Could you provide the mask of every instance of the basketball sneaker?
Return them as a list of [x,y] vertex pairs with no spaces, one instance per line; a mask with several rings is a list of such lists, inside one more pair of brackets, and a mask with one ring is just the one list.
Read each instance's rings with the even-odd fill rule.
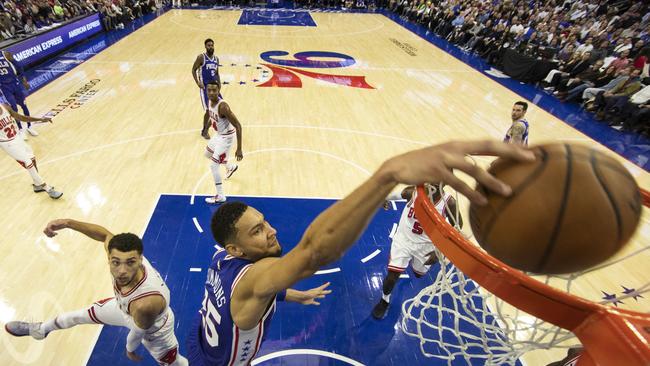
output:
[[35,193],[44,192],[46,191],[46,184],[38,185],[32,184],[33,188],[33,190]]
[[216,194],[218,195],[211,197],[207,197],[205,200],[206,203],[211,204],[218,204],[222,203],[226,201],[226,197],[223,195]]
[[47,334],[42,329],[42,322],[33,323],[18,321],[11,321],[5,324],[5,330],[10,334],[17,337],[30,336],[37,340],[41,340],[47,337]]
[[236,163],[232,168],[228,168],[226,171],[226,175],[225,179],[229,179],[237,170],[238,169],[238,165]]
[[28,133],[32,136],[37,136],[40,134],[32,127],[28,127],[27,130]]
[[386,314],[387,310],[390,304],[383,299],[381,299],[379,303],[376,304],[372,311],[372,316],[376,319],[380,320],[384,318]]
[[50,198],[55,199],[59,199],[63,194],[62,192],[58,191],[55,190],[54,187],[50,187],[50,188],[47,192]]

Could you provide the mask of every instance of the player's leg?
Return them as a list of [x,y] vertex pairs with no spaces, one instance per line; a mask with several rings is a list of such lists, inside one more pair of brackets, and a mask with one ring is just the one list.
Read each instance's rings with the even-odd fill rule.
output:
[[[30,112],[25,102],[26,96],[24,88],[22,84],[18,83],[15,86],[14,95],[17,105],[21,107],[23,115],[30,116]],[[33,128],[32,129],[32,124],[28,122],[27,125],[27,131],[30,135],[34,136],[38,136],[38,132]]]
[[225,202],[226,198],[223,187],[223,179],[220,172],[220,165],[227,163],[227,157],[226,150],[227,144],[223,136],[216,134],[210,140],[206,149],[207,152],[212,154],[209,156],[210,162],[210,169],[216,189],[217,194],[215,196],[206,198],[205,201],[210,204],[216,204]]
[[203,122],[203,126],[201,132],[201,136],[209,140],[210,138],[209,134],[209,130],[210,124],[208,111],[209,105],[209,101],[206,88],[202,88],[200,91],[200,95],[202,106],[204,110]]
[[50,197],[54,199],[60,198],[64,193],[57,191],[46,183],[40,175],[37,168],[36,159],[30,147],[20,138],[13,139],[15,140],[0,143],[0,147],[4,150],[24,168],[27,170],[33,181],[33,188],[34,192],[47,192]]
[[401,240],[394,239],[391,245],[391,250],[387,274],[383,282],[382,291],[382,297],[373,309],[372,314],[376,319],[382,319],[385,315],[390,303],[391,294],[400,276],[404,272],[410,261],[411,257],[405,244],[400,241]]
[[231,135],[230,140],[228,147],[226,151],[226,174],[225,179],[229,179],[237,170],[238,169],[238,165],[232,161],[236,161],[236,159],[232,159],[231,147],[235,138],[234,135]]
[[45,322],[28,322],[14,321],[8,322],[5,326],[7,332],[17,337],[24,336],[30,336],[38,340],[43,339],[52,331],[66,329],[83,324],[106,324],[120,326],[128,326],[123,313],[118,307],[117,302],[114,298],[108,298],[97,302],[86,308],[61,314]]
[[162,366],[188,366],[188,360],[179,353],[179,345],[174,332],[174,324],[175,324],[173,311],[169,308],[167,310],[167,319],[161,327],[160,329],[151,334],[146,335],[143,341],[143,345],[155,360]]

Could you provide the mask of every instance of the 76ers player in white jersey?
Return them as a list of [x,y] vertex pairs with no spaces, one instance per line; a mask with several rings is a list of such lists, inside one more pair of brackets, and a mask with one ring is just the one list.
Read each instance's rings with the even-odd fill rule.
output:
[[174,333],[174,314],[169,306],[170,292],[160,275],[142,255],[143,247],[141,239],[134,234],[126,233],[114,235],[102,226],[68,219],[50,221],[43,232],[49,237],[55,236],[58,230],[68,228],[82,233],[95,240],[103,242],[107,254],[114,287],[114,297],[98,301],[89,307],[77,311],[61,314],[50,320],[42,323],[32,323],[13,321],[4,325],[7,332],[15,336],[31,336],[36,339],[44,339],[52,331],[69,328],[81,324],[104,324],[127,327],[130,331],[127,336],[126,351],[128,358],[134,361],[140,361],[141,357],[135,352],[141,343],[160,366],[188,366],[187,360],[178,353],[178,342]]
[[26,142],[21,138],[16,120],[29,122],[44,123],[52,122],[50,118],[36,118],[19,114],[4,102],[4,96],[0,94],[0,148],[6,152],[24,168],[28,171],[33,181],[33,192],[47,192],[52,199],[59,199],[63,194],[45,183],[38,171],[35,157],[32,150]]
[[207,85],[209,101],[209,106],[208,110],[210,122],[216,133],[209,141],[204,155],[210,159],[210,168],[215,184],[217,193],[215,196],[206,198],[206,202],[210,204],[221,203],[226,201],[226,197],[224,193],[220,169],[220,165],[226,165],[226,179],[230,178],[234,172],[238,169],[238,165],[234,164],[229,161],[229,151],[231,147],[235,136],[237,140],[237,146],[235,154],[237,161],[243,160],[242,145],[242,126],[224,99],[219,99],[220,85],[215,81]]
[[[376,319],[383,319],[389,306],[391,293],[400,276],[410,264],[416,277],[420,278],[425,275],[437,260],[433,250],[433,245],[429,237],[424,231],[415,214],[415,202],[417,195],[417,191],[414,186],[409,186],[402,191],[399,197],[392,195],[386,199],[391,200],[402,198],[408,201],[402,212],[398,226],[392,242],[387,275],[383,283],[383,293],[382,298],[374,308],[372,314]],[[456,201],[450,194],[442,192],[439,184],[433,185],[427,184],[425,186],[429,194],[429,198],[434,202],[439,213],[446,216],[450,223],[457,221],[452,213],[456,212]],[[459,214],[458,224],[462,227],[462,219]]]

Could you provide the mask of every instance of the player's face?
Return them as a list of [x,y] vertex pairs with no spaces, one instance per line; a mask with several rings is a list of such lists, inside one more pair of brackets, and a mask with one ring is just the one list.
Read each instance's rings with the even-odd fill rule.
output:
[[214,43],[212,42],[207,42],[205,45],[206,52],[208,55],[212,55],[214,52]]
[[217,102],[219,97],[220,87],[217,85],[212,84],[208,84],[207,88],[207,92],[209,100],[213,102]]
[[523,106],[519,105],[514,105],[512,110],[511,115],[513,121],[516,120],[521,119],[525,114],[524,109],[523,111]]
[[122,252],[113,248],[108,255],[111,274],[117,283],[121,287],[129,285],[137,275],[142,263],[142,256],[136,251]]
[[281,255],[282,249],[280,244],[277,239],[276,235],[277,231],[267,222],[262,214],[254,208],[248,207],[235,226],[237,230],[236,239],[238,248],[246,258],[255,261],[267,257],[277,257]]

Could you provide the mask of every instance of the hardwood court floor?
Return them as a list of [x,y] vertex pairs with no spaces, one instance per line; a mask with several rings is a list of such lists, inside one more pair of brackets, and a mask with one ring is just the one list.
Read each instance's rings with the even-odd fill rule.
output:
[[[0,198],[2,235],[0,246],[0,324],[13,319],[47,319],[60,312],[81,308],[112,293],[109,273],[101,245],[66,231],[49,240],[40,232],[50,219],[68,217],[98,223],[115,232],[142,232],[160,193],[213,194],[213,187],[203,152],[205,141],[199,135],[202,113],[197,88],[190,75],[192,61],[203,49],[203,39],[211,37],[222,63],[221,78],[230,83],[221,91],[244,126],[244,158],[234,179],[225,182],[226,194],[316,197],[344,197],[386,158],[408,150],[453,139],[501,138],[509,125],[510,107],[521,97],[380,15],[311,13],[318,27],[248,26],[237,25],[241,11],[172,10],[31,95],[27,100],[33,115],[42,115],[74,96],[79,103],[69,105],[54,117],[55,124],[38,128],[41,135],[28,141],[34,150],[44,179],[66,193],[59,202],[31,192],[29,176],[8,156],[0,154],[0,183],[5,193]],[[357,62],[346,68],[307,70],[327,74],[363,76],[374,89],[356,88],[301,76],[302,88],[256,87],[268,77],[255,67],[263,62],[259,54],[275,50],[288,52],[327,51],[351,55]],[[12,338],[0,331],[0,360],[2,365],[83,365],[100,330],[89,326],[51,334],[45,342]],[[532,104],[527,116],[532,125],[530,143],[565,141],[598,144]],[[642,253],[614,273],[594,275],[584,285],[586,293],[595,289],[620,290],[620,284],[640,285],[650,278],[644,266],[649,256]],[[626,253],[650,244],[647,209],[642,226]],[[650,188],[650,174],[624,161],[641,186]],[[647,310],[647,299],[625,305]],[[527,364],[542,364],[543,355]]]

